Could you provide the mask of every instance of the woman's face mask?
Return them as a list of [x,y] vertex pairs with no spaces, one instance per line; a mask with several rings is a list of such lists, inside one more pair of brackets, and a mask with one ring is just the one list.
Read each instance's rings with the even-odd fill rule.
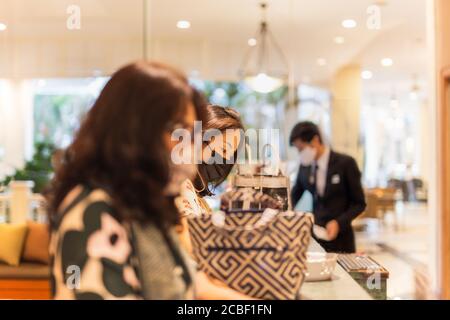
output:
[[240,130],[231,130],[224,135],[219,139],[213,141],[204,146],[203,153],[203,159],[202,164],[199,165],[198,170],[202,181],[203,187],[208,184],[216,184],[222,182],[228,175],[234,166],[236,159],[237,150],[241,141],[241,134]]
[[233,166],[233,164],[228,164],[225,162],[221,164],[206,164],[204,163],[199,166],[199,172],[206,183],[212,183],[220,181],[226,177],[228,175],[231,170]]
[[198,167],[198,171],[202,181],[205,188],[207,184],[215,184],[219,183],[225,179],[228,175],[232,169],[234,165],[234,159],[229,160],[225,158],[219,153],[212,149],[210,145],[205,148],[210,148],[211,154],[207,160],[202,162]]
[[300,153],[300,161],[303,166],[310,166],[314,163],[316,156],[317,152],[316,149],[313,148],[309,146],[308,146],[304,148],[303,149]]

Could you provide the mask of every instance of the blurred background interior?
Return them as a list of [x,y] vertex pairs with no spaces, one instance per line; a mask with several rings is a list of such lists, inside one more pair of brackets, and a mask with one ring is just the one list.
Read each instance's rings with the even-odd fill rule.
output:
[[[437,218],[437,144],[435,83],[433,79],[436,66],[434,39],[436,35],[434,1],[420,0],[270,0],[263,9],[259,0],[127,0],[39,0],[0,0],[0,180],[5,187],[9,181],[31,180],[35,182],[34,193],[39,194],[51,174],[51,156],[55,149],[68,147],[84,115],[88,111],[111,74],[126,63],[142,58],[162,61],[177,66],[186,72],[194,85],[204,91],[212,103],[236,107],[248,128],[279,128],[282,136],[281,152],[283,160],[287,162],[288,174],[294,178],[298,167],[298,154],[287,143],[290,130],[299,120],[311,120],[319,124],[327,140],[335,150],[347,153],[356,158],[362,171],[368,207],[365,213],[355,222],[358,252],[367,252],[391,272],[388,293],[390,299],[430,298],[438,280],[437,261],[439,246],[436,236],[439,225]],[[7,207],[0,208],[0,219],[7,219]],[[307,209],[310,201],[306,198],[300,205]],[[43,219],[35,209],[35,219]],[[76,19],[78,12],[81,18],[79,26]]]

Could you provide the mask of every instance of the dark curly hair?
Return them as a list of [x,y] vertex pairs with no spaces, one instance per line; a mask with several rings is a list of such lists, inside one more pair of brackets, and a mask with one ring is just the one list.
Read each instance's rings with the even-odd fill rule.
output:
[[187,106],[193,104],[201,121],[206,104],[201,94],[190,87],[187,80],[183,74],[172,68],[158,63],[136,62],[121,69],[115,73],[105,87],[84,121],[72,144],[67,149],[64,161],[57,171],[49,189],[46,193],[49,205],[50,220],[56,217],[61,203],[69,192],[78,185],[105,190],[111,196],[117,217],[120,221],[129,220],[137,220],[154,223],[164,230],[179,223],[179,215],[172,200],[162,193],[169,180],[169,167],[170,155],[165,146],[164,136],[170,129],[170,125],[177,122],[182,122]]

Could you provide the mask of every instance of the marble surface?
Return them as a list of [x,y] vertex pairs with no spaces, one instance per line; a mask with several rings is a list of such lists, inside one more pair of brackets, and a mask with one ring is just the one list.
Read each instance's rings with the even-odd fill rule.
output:
[[[431,279],[433,243],[431,235],[432,229],[430,211],[425,203],[406,203],[396,207],[396,212],[387,213],[383,221],[365,219],[366,229],[355,233],[358,252],[363,252],[368,254],[389,271],[389,277],[387,289],[387,298],[393,300],[407,300],[423,298],[422,293],[428,297],[429,292],[422,292],[421,289],[431,290],[429,278]],[[421,275],[425,275],[425,279],[421,279]],[[397,219],[393,216],[397,214]],[[432,294],[429,298],[433,298]]]
[[[338,264],[337,264],[331,280],[327,281],[313,282],[304,282],[304,283],[300,291],[300,299],[307,300],[372,300],[371,296],[366,291]],[[316,241],[312,238],[309,250],[311,252],[322,252],[324,251]]]

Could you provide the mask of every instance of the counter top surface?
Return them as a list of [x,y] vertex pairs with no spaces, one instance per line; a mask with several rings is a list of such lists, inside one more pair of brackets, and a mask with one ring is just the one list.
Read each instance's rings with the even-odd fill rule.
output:
[[[304,282],[300,292],[301,299],[306,300],[372,300],[372,298],[349,274],[338,264],[337,264],[331,281],[308,282]],[[323,248],[312,238],[309,250],[311,252],[324,252]]]

